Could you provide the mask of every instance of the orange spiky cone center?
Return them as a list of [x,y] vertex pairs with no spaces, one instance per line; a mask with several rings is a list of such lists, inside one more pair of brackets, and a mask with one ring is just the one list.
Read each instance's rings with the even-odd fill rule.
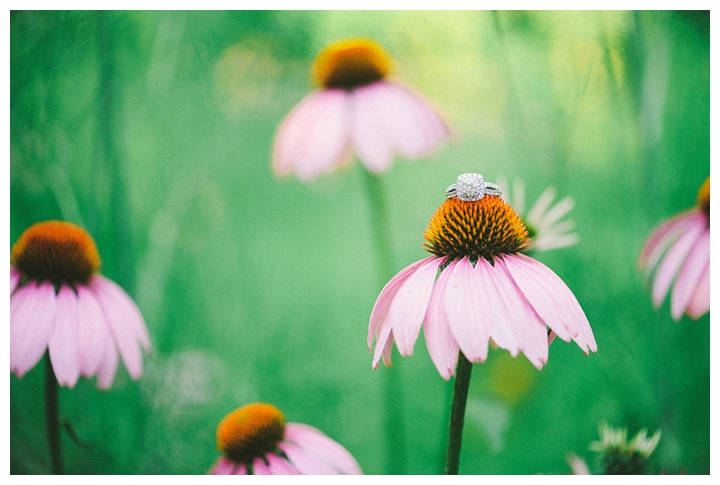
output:
[[283,414],[275,407],[269,404],[261,403],[253,403],[239,408],[227,415],[219,424],[217,430],[217,445],[227,458],[237,463],[250,464],[254,459],[276,450],[279,443],[283,440],[285,424]]
[[58,286],[64,284],[72,285],[81,284],[86,284],[93,273],[98,271],[100,264],[100,258],[94,241],[85,230],[71,223],[60,221],[48,221],[35,224],[26,230],[14,245],[11,251],[11,262],[22,275],[29,280],[42,281],[49,281]]
[[432,217],[424,235],[426,250],[439,256],[447,256],[453,259],[468,257],[473,263],[481,257],[492,263],[496,257],[506,254],[514,254],[527,247],[529,242],[528,231],[520,218],[510,206],[499,197],[488,195],[477,201],[466,202],[455,198],[447,199],[438,209]]
[[321,51],[315,61],[313,68],[313,75],[316,82],[321,86],[327,88],[337,88],[349,90],[381,80],[387,76],[390,70],[391,60],[387,53],[375,42],[365,39],[351,39],[332,44]]

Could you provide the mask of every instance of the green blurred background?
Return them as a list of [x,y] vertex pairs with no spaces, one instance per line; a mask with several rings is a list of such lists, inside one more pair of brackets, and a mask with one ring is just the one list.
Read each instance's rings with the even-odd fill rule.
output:
[[[568,284],[585,310],[598,342],[598,352],[586,358],[576,345],[555,340],[543,371],[503,350],[491,351],[486,363],[475,366],[467,412],[461,474],[569,474],[564,455],[572,451],[594,463],[588,443],[598,438],[598,423],[663,432],[651,461],[655,472],[706,474],[710,472],[710,319],[671,321],[668,302],[656,311],[636,262],[644,241],[659,221],[694,205],[697,190],[710,171],[710,12],[261,11],[217,12],[34,12],[10,14],[10,245],[33,222],[60,218],[85,226],[98,243],[105,275],[123,285],[142,309],[154,346],[141,381],[131,381],[122,365],[111,390],[104,392],[82,377],[75,389],[60,389],[61,414],[90,446],[82,448],[64,434],[64,462],[67,473],[202,474],[216,461],[215,428],[225,414],[246,403],[263,400],[279,407],[289,421],[314,425],[348,448],[368,474],[388,471],[383,412],[383,373],[397,372],[404,387],[407,473],[428,474],[443,470],[450,385],[434,370],[421,335],[410,359],[394,355],[395,367],[373,371],[365,340],[369,316],[381,285],[366,188],[358,162],[310,183],[274,177],[269,161],[275,130],[288,111],[313,88],[308,73],[314,57],[328,42],[365,35],[382,44],[395,59],[394,77],[429,98],[453,128],[453,138],[428,159],[395,163],[384,176],[395,272],[427,255],[422,249],[422,233],[450,183],[463,171],[525,180],[527,205],[550,184],[577,201],[572,213],[581,241],[577,246],[536,255]],[[21,379],[10,377],[10,472],[49,473],[42,398],[43,366],[38,365]]]

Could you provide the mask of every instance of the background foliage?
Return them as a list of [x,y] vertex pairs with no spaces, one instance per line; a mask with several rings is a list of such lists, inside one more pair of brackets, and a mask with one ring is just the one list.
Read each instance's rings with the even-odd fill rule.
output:
[[[381,287],[373,243],[366,190],[357,162],[309,184],[274,177],[269,165],[273,137],[280,120],[311,88],[308,71],[316,53],[330,41],[366,35],[384,45],[395,59],[395,77],[420,91],[439,108],[453,128],[453,139],[425,161],[396,163],[385,176],[395,270],[423,257],[422,234],[446,187],[463,171],[524,180],[529,203],[549,184],[577,201],[572,214],[582,241],[576,246],[539,255],[574,291],[594,329],[599,351],[585,358],[574,344],[552,343],[548,365],[539,373],[524,357],[493,350],[485,364],[475,366],[467,415],[461,473],[569,473],[564,457],[571,450],[593,462],[587,443],[598,438],[599,422],[664,433],[652,460],[655,471],[710,473],[709,317],[672,322],[667,302],[656,312],[636,262],[645,239],[660,220],[694,205],[697,190],[710,171],[710,12],[405,12],[272,12],[12,12],[10,18],[10,245],[33,222],[61,218],[85,226],[98,243],[105,275],[120,283],[139,303],[155,346],[140,382],[131,381],[122,367],[110,392],[97,391],[94,382],[82,378],[74,390],[61,389],[61,413],[90,446],[83,448],[64,436],[65,469],[71,473],[205,473],[218,456],[214,432],[225,413],[257,399],[277,405],[290,421],[313,424],[351,450],[367,473],[384,473],[387,464],[383,430],[381,373],[399,372],[405,387],[408,472],[425,474],[442,471],[450,388],[433,367],[421,336],[410,359],[394,355],[395,366],[372,371],[365,341],[370,312]],[[42,402],[42,364],[20,379],[10,376],[10,464],[12,473],[48,473]]]

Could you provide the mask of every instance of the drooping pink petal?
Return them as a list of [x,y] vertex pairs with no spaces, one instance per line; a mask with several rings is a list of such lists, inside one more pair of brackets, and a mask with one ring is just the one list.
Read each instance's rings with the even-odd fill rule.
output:
[[349,145],[349,95],[342,89],[320,89],[312,92],[299,103],[287,116],[283,121],[276,136],[273,152],[273,166],[276,173],[280,176],[294,172],[301,180],[309,180],[329,171],[342,162],[348,153]]
[[[254,467],[254,474],[259,475],[267,474],[274,475],[297,475],[302,474],[293,465],[284,458],[282,458],[272,453],[268,453],[265,457],[267,461],[267,469],[263,465],[259,469]],[[257,463],[260,460],[256,460]]]
[[[209,474],[218,475],[224,475],[245,474],[244,469],[244,465],[237,465],[232,461],[224,457],[220,457],[212,468],[209,472]],[[238,468],[242,468],[242,472],[236,469]]]
[[383,325],[379,331],[375,345],[375,349],[373,353],[372,368],[377,370],[381,358],[386,366],[391,366],[391,355],[393,339],[392,328],[390,325]]
[[686,311],[691,318],[695,319],[699,318],[710,310],[710,262],[709,259],[699,280],[693,296],[688,305]]
[[398,292],[412,275],[422,266],[426,265],[434,261],[438,268],[442,264],[441,260],[435,256],[430,256],[414,263],[403,269],[390,280],[381,291],[372,310],[368,331],[368,347],[372,349],[373,339],[382,326],[387,324],[390,308]]
[[411,273],[396,292],[389,309],[385,325],[390,326],[399,352],[404,356],[411,356],[427,309],[430,296],[442,258],[428,257]]
[[78,312],[77,297],[70,287],[62,285],[56,297],[57,302],[54,314],[53,328],[48,341],[49,354],[55,376],[60,385],[73,388],[79,378],[80,372],[78,353]]
[[450,272],[458,262],[452,261],[441,273],[434,285],[424,320],[424,334],[429,354],[440,375],[447,381],[455,372],[459,351],[459,347],[451,332],[444,305],[445,297],[445,290]]
[[678,321],[686,310],[696,291],[703,273],[710,259],[710,231],[708,227],[701,234],[690,251],[675,282],[671,298],[671,313],[674,320]]
[[102,389],[107,389],[111,386],[115,376],[119,360],[118,351],[112,338],[108,335],[109,338],[104,338],[104,348],[103,352],[97,373],[97,386]]
[[[532,306],[527,300],[520,289],[516,284],[503,259],[497,258],[492,272],[495,276],[495,285],[505,301],[504,306],[508,325],[512,325],[517,338],[520,351],[540,370],[547,361],[549,340],[546,326]],[[501,347],[506,348],[498,343],[493,329],[490,334],[494,341]]]
[[[502,269],[498,266],[494,267],[484,258],[480,258],[477,262],[474,269],[475,281],[478,290],[473,296],[479,299],[479,306],[484,309],[481,324],[487,328],[490,336],[496,345],[509,351],[513,357],[516,357],[520,349],[520,342],[516,330],[516,321],[521,319],[516,316],[516,312],[523,308],[519,293],[512,283],[513,280],[503,281]],[[529,318],[536,318],[531,313]]]
[[253,475],[273,475],[268,465],[260,458],[256,458],[253,462],[252,471]]
[[278,446],[286,455],[293,466],[303,475],[329,475],[338,474],[337,470],[325,462],[323,458],[305,451],[295,443],[289,442],[281,442]]
[[45,352],[52,329],[56,303],[55,291],[52,284],[46,282],[39,285],[31,282],[14,292],[10,299],[10,349],[11,371],[22,377],[25,373],[36,365]]
[[659,266],[655,275],[652,291],[652,296],[654,307],[659,307],[667,294],[673,281],[676,277],[688,254],[702,234],[704,230],[704,224],[689,226],[678,238],[668,250]]
[[465,356],[471,362],[484,362],[487,358],[489,335],[489,328],[486,315],[485,296],[481,292],[475,270],[468,258],[461,258],[453,268],[446,268],[444,272],[450,269],[447,283],[445,287],[445,310],[451,333]]
[[435,149],[448,135],[448,127],[430,105],[407,88],[392,82],[380,81],[356,89],[351,93],[352,109],[352,118],[351,139],[359,157],[369,170],[375,173],[380,173],[388,169],[396,152],[404,157],[413,158],[425,156]]
[[78,345],[80,374],[88,378],[97,374],[101,366],[106,349],[109,343],[113,352],[117,352],[114,348],[111,335],[102,310],[93,293],[83,285],[78,285],[77,291],[78,307]]
[[524,296],[544,323],[558,336],[565,341],[574,340],[587,355],[589,349],[595,353],[597,347],[592,330],[582,309],[573,294],[567,286],[554,272],[538,261],[523,254],[505,255],[504,261],[508,270]]
[[147,350],[150,345],[146,327],[140,311],[132,300],[117,284],[101,275],[97,274],[90,279],[89,287],[97,299],[102,309],[111,334],[131,377],[136,380],[142,375],[143,367],[142,353],[140,349],[140,344]]
[[322,458],[324,462],[336,469],[340,474],[351,475],[362,474],[362,470],[353,456],[341,445],[317,429],[308,425],[297,423],[287,423],[285,429],[285,436],[286,440],[294,443],[303,449],[305,452]]
[[662,255],[670,244],[689,227],[695,225],[698,218],[704,218],[704,214],[698,209],[693,209],[679,214],[667,220],[659,225],[653,232],[643,248],[639,260],[639,264],[640,268],[645,268],[648,272],[655,268]]
[[10,294],[12,295],[16,287],[20,281],[22,277],[21,273],[15,269],[15,268],[12,264],[10,267]]

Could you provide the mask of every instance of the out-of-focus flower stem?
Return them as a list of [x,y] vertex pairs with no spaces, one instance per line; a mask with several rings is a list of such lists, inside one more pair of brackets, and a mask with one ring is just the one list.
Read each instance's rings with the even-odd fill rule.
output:
[[50,353],[46,352],[45,359],[45,387],[44,391],[46,426],[46,432],[49,448],[52,474],[58,475],[62,474],[61,444],[59,414],[59,407],[58,398],[59,386],[53,370],[49,354]]
[[447,455],[445,473],[449,475],[457,475],[459,470],[459,464],[461,452],[463,426],[472,369],[472,365],[463,354],[459,352],[455,381],[448,439]]
[[[406,474],[406,461],[404,411],[404,396],[400,368],[396,365],[392,368],[383,373],[384,412],[386,437],[387,474]],[[379,275],[381,287],[394,276],[389,232],[389,228],[385,196],[380,176],[374,174],[368,171],[362,164],[358,164],[361,168],[367,191],[370,207],[370,215],[374,241],[378,261]]]

